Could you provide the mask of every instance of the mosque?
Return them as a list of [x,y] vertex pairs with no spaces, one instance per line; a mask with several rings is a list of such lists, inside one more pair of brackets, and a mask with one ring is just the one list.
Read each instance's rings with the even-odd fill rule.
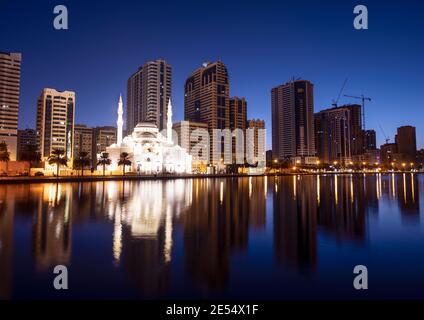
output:
[[121,153],[125,152],[129,154],[129,159],[132,163],[129,167],[129,171],[145,174],[172,173],[192,173],[192,156],[188,154],[186,150],[173,142],[172,135],[172,105],[170,99],[167,108],[167,122],[166,137],[162,134],[154,123],[146,122],[138,123],[130,135],[123,137],[123,109],[122,96],[120,96],[118,104],[117,135],[117,143],[106,148],[106,151],[109,155],[111,162],[107,169],[110,170],[119,170],[118,162],[120,159]]

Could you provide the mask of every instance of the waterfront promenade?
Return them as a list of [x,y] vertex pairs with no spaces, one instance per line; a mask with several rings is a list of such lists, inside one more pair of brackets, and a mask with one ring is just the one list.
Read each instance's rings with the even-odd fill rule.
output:
[[254,174],[175,174],[153,175],[136,175],[132,174],[124,175],[100,175],[70,176],[62,176],[58,177],[52,176],[24,176],[2,177],[0,179],[0,184],[42,183],[63,182],[85,182],[108,181],[135,180],[161,180],[184,179],[224,178],[254,177],[265,176],[281,176],[304,175],[348,175],[379,174],[399,174],[406,173],[423,174],[424,171],[405,171],[385,172],[365,171],[348,172],[342,171],[340,172],[331,171],[327,172],[286,172],[276,173]]

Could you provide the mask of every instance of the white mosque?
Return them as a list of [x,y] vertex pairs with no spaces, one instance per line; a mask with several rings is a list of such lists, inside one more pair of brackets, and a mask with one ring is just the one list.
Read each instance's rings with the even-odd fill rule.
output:
[[106,148],[106,151],[109,155],[111,162],[107,169],[110,170],[118,170],[118,162],[120,159],[121,153],[125,152],[129,154],[129,159],[131,162],[130,171],[145,174],[172,173],[192,173],[192,156],[188,154],[186,150],[173,142],[172,135],[172,106],[170,100],[167,108],[167,123],[166,136],[162,135],[155,124],[147,122],[141,122],[136,126],[131,134],[123,138],[123,107],[122,98],[120,95],[118,104],[117,135],[117,143]]

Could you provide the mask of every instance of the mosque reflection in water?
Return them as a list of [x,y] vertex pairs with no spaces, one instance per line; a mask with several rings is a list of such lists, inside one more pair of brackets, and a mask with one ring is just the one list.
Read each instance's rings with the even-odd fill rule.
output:
[[[78,258],[78,248],[73,248],[74,230],[80,226],[106,223],[110,227],[105,229],[109,241],[99,240],[95,245],[99,247],[109,246],[110,262],[114,269],[122,271],[128,283],[144,298],[164,297],[171,289],[173,279],[180,277],[190,280],[190,286],[202,292],[219,292],[225,289],[230,281],[232,258],[235,254],[245,254],[255,240],[252,235],[269,233],[275,262],[279,268],[287,268],[298,271],[314,270],[319,256],[318,233],[326,234],[335,242],[349,241],[361,245],[367,239],[367,215],[380,214],[379,207],[382,201],[390,206],[396,206],[404,219],[419,223],[420,209],[420,191],[423,187],[423,179],[413,174],[398,175],[348,175],[257,177],[214,179],[187,179],[160,181],[71,183],[67,184],[0,185],[0,298],[10,298],[12,294],[16,256],[30,252],[32,263],[26,267],[37,273],[50,272],[54,266],[60,264],[71,266],[72,260]],[[14,230],[18,229],[31,228],[31,248],[18,241]]]

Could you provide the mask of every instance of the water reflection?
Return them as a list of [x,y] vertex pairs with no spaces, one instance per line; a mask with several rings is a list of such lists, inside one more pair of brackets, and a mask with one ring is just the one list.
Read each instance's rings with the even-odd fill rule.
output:
[[[123,288],[134,288],[144,298],[162,297],[173,291],[184,296],[183,291],[189,287],[195,292],[219,294],[230,286],[234,257],[245,257],[262,234],[267,247],[272,249],[277,268],[302,273],[310,273],[318,268],[320,252],[319,236],[326,236],[334,242],[351,242],[364,247],[368,245],[368,217],[384,214],[380,209],[381,205],[396,205],[403,219],[419,225],[420,209],[420,190],[423,186],[423,178],[417,174],[389,175],[348,175],[265,177],[128,182],[108,182],[61,184],[0,185],[0,298],[10,298],[14,291],[19,291],[12,282],[16,258],[31,252],[32,262],[18,269],[40,273],[51,272],[52,267],[59,264],[69,265],[84,258],[89,263],[96,263],[96,251],[90,256],[80,257],[80,250],[72,245],[77,230],[83,227],[100,226],[101,237],[94,243],[99,249],[108,247],[110,266],[97,266],[112,279],[116,274],[107,270],[123,271],[126,279]],[[13,232],[31,233],[31,248]],[[258,274],[255,263],[246,267],[260,278],[262,269]],[[183,277],[185,282],[183,289],[176,285]],[[84,279],[85,274],[79,274],[77,278]]]

